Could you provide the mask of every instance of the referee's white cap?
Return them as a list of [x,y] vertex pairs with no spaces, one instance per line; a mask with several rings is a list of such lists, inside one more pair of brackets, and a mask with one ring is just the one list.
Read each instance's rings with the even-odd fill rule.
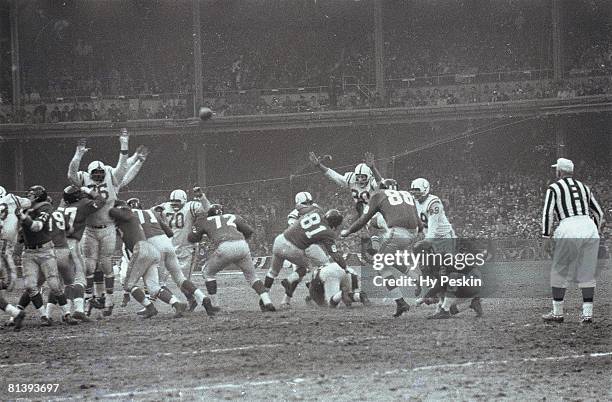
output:
[[560,171],[569,172],[573,172],[574,168],[574,164],[571,160],[564,158],[558,158],[556,164],[551,165],[551,167],[555,168]]

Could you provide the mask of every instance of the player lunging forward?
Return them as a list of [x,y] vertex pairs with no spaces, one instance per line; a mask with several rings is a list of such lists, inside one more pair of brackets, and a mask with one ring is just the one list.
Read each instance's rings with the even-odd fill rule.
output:
[[206,289],[214,304],[218,304],[214,301],[217,291],[216,274],[232,263],[237,265],[242,271],[248,282],[259,296],[262,311],[276,311],[262,281],[257,279],[249,247],[246,241],[254,232],[253,228],[249,226],[243,218],[234,214],[224,213],[222,204],[213,204],[209,209],[207,215],[201,215],[197,218],[195,231],[189,235],[189,242],[200,242],[205,233],[211,241],[211,253],[202,271],[206,282]]
[[[341,236],[345,237],[360,230],[376,213],[380,212],[386,222],[387,228],[384,234],[379,253],[393,255],[398,251],[410,251],[418,233],[421,224],[418,217],[413,196],[408,191],[399,191],[396,180],[386,179],[381,182],[380,189],[372,194],[369,210],[349,227],[350,228],[341,232]],[[396,303],[396,311],[393,317],[398,317],[409,310],[410,306],[403,297],[398,287],[386,285]],[[381,273],[384,279],[393,279],[408,272],[400,272],[396,266],[385,266]]]

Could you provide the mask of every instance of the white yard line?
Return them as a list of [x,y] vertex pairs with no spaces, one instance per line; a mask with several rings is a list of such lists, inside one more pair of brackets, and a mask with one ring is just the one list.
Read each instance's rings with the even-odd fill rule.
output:
[[[262,381],[250,381],[239,383],[226,383],[212,384],[193,387],[173,388],[160,388],[138,391],[115,393],[98,396],[101,398],[120,398],[140,396],[154,394],[160,395],[169,393],[182,395],[184,393],[190,393],[209,390],[241,388],[280,384],[298,384],[311,383],[317,381],[318,377],[304,378],[285,379]],[[424,371],[451,368],[455,368],[468,367],[480,365],[495,365],[512,363],[535,362],[560,361],[570,359],[595,358],[612,356],[612,352],[606,352],[604,353],[595,353],[580,355],[573,355],[533,358],[514,359],[506,360],[478,361],[453,364],[444,364],[418,367],[411,369],[402,369],[387,371],[384,375],[408,372]],[[341,375],[342,378],[357,377],[355,376]]]

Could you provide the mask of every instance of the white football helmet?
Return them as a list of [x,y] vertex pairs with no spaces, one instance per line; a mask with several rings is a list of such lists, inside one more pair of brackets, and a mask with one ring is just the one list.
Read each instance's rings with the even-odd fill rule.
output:
[[186,192],[180,189],[175,189],[177,190],[172,191],[170,195],[170,202],[174,210],[176,211],[180,210],[187,201],[187,196]]
[[428,181],[426,179],[422,178],[418,178],[414,180],[413,180],[411,184],[411,193],[413,193],[417,198],[421,198],[426,197],[429,193],[430,189],[430,185]]
[[368,183],[373,174],[370,168],[367,164],[363,163],[361,163],[356,166],[354,171],[356,183],[363,186],[364,185]]
[[6,189],[2,186],[0,186],[0,198],[5,197],[7,193]]
[[312,195],[308,192],[300,192],[296,194],[295,199],[295,204],[298,205],[310,205],[313,203],[313,199]]
[[89,174],[90,178],[94,181],[98,182],[102,182],[105,178],[105,165],[100,161],[92,161],[88,166],[87,171]]

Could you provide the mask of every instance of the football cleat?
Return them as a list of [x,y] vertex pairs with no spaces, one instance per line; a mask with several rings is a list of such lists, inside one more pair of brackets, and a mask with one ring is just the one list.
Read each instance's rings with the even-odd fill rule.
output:
[[368,297],[366,293],[367,292],[361,291],[360,294],[360,300],[363,305],[366,306],[366,307],[371,305],[371,302]]
[[75,311],[72,315],[73,318],[84,322],[91,322],[91,321],[84,312]]
[[175,313],[173,317],[178,318],[182,317],[187,308],[188,307],[186,303],[176,302],[171,306],[175,309]]
[[449,313],[452,315],[457,315],[459,312],[459,310],[457,306],[456,305],[452,305],[449,310]]
[[210,298],[209,297],[205,297],[202,304],[206,312],[209,317],[213,317],[215,315],[215,311]]
[[123,295],[122,304],[121,302],[121,307],[126,307],[128,304],[130,300],[130,294],[126,292]]
[[108,317],[112,315],[112,312],[114,307],[112,304],[111,306],[105,307],[103,311],[103,316]]
[[262,302],[262,305],[260,307],[263,313],[264,312],[276,312],[276,309],[273,304],[263,304]]
[[483,314],[482,305],[481,307],[480,297],[474,297],[471,301],[470,305],[469,307],[476,312],[476,316],[480,318]]
[[447,319],[451,317],[451,313],[450,312],[443,309],[443,308],[439,308],[441,309],[435,314],[427,317],[429,319]]
[[542,315],[542,320],[543,318],[544,322],[555,322],[560,323],[564,321],[564,317],[561,315],[555,315],[552,311],[544,315]]
[[197,308],[198,304],[195,298],[191,297],[187,300],[188,304],[188,311],[191,312],[192,312]]
[[351,295],[348,291],[342,291],[341,295],[341,299],[343,303],[344,303],[346,307],[351,307],[353,301]]
[[580,323],[583,324],[592,324],[593,322],[593,317],[591,316],[585,316],[581,314],[580,317]]
[[398,303],[397,303],[395,312],[393,315],[394,318],[400,317],[403,313],[407,312],[410,310],[410,306],[402,299],[402,301]]
[[14,327],[15,325],[15,318],[13,317],[9,317],[9,318],[5,323],[4,325],[7,327]]
[[144,319],[147,319],[152,317],[158,314],[158,312],[154,305],[152,303],[145,307],[144,312],[142,315]]
[[25,318],[25,313],[22,309],[22,311],[20,311],[18,315],[14,318],[13,322],[14,330],[15,332],[19,332],[23,325],[23,322]]
[[289,297],[293,297],[293,292],[292,285],[286,278],[281,281],[281,284],[285,290],[285,294]]
[[136,314],[141,316],[145,315],[147,310],[146,307],[138,311],[137,312]]
[[78,321],[73,318],[69,312],[62,317],[62,321],[68,325],[77,325],[78,323]]
[[47,316],[43,316],[40,318],[41,324],[41,326],[45,327],[49,327],[53,325],[53,324],[52,320],[48,317]]
[[90,308],[100,309],[104,309],[105,301],[105,297],[96,297],[94,296],[89,299]]

